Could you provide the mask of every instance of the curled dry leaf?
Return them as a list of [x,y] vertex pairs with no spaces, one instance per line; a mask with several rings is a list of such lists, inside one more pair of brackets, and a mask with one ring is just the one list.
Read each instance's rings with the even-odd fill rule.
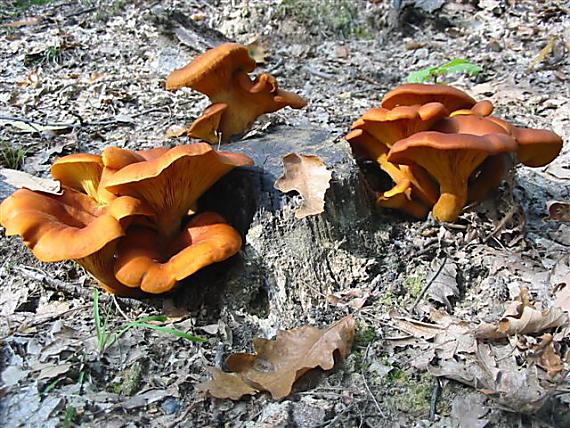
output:
[[[531,345],[524,347],[514,346],[510,341],[482,343],[476,339],[474,325],[454,317],[441,310],[433,310],[430,314],[431,323],[421,321],[401,316],[395,310],[390,313],[391,325],[401,331],[408,333],[416,340],[411,344],[408,337],[406,345],[412,345],[419,356],[414,360],[413,365],[434,375],[449,378],[470,386],[492,397],[505,407],[524,413],[532,413],[539,409],[547,398],[556,390],[558,383],[551,380],[556,376],[561,380],[569,365],[559,356],[558,345],[560,338],[547,334],[541,337],[539,343],[535,338],[525,341]],[[518,307],[526,308],[529,303],[527,294],[523,291],[517,302]]]
[[533,350],[535,355],[534,355],[537,365],[544,369],[549,377],[553,378],[564,369],[561,357],[556,351],[554,345],[553,336],[550,334],[545,334],[540,337],[541,341],[536,346]]
[[481,339],[500,339],[519,334],[536,334],[548,329],[560,327],[568,325],[569,320],[568,316],[562,309],[554,306],[548,309],[541,311],[532,306],[528,300],[528,291],[523,288],[520,295],[514,305],[510,305],[500,321],[496,324],[484,323],[479,326],[475,333],[476,338]]
[[209,393],[213,396],[219,398],[227,398],[236,400],[247,394],[252,394],[258,391],[268,391],[277,400],[289,395],[292,389],[294,382],[311,369],[318,367],[328,371],[334,367],[334,355],[336,350],[344,360],[350,352],[355,329],[355,322],[353,316],[347,316],[325,329],[308,326],[286,331],[278,331],[276,340],[254,339],[254,347],[256,354],[237,353],[230,355],[226,361],[226,365],[234,373],[226,373],[216,369],[212,371],[214,377],[209,381],[198,386],[198,390]]
[[547,202],[547,207],[549,215],[546,218],[546,220],[552,220],[562,222],[570,222],[570,202],[554,201]]
[[333,294],[328,294],[327,299],[328,303],[334,306],[344,307],[348,306],[356,310],[361,309],[365,304],[367,300],[370,296],[370,292],[363,290],[354,288],[350,289],[343,290]]
[[318,214],[324,212],[325,196],[326,191],[330,186],[330,182],[332,175],[331,171],[327,170],[325,163],[317,156],[291,153],[283,157],[284,172],[282,176],[276,180],[274,185],[276,189],[286,193],[292,191],[296,191],[303,197],[303,202],[296,212],[295,217],[300,219],[310,215]]

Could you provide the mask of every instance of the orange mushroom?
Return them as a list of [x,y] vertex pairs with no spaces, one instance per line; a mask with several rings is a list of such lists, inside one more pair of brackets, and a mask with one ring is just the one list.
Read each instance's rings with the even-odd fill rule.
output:
[[189,211],[193,211],[197,200],[207,189],[221,177],[235,167],[252,165],[253,161],[247,156],[242,154],[225,152],[215,152],[208,143],[197,143],[173,148],[152,159],[127,165],[115,173],[106,184],[106,189],[117,195],[128,195],[146,202],[156,212],[158,232],[164,237],[169,239],[178,234],[183,220]]
[[382,99],[381,106],[388,109],[391,109],[398,106],[406,106],[421,105],[434,102],[442,103],[447,109],[450,112],[461,109],[470,109],[476,104],[475,100],[464,92],[451,86],[435,84],[404,84],[388,92]]
[[101,156],[92,154],[82,153],[65,156],[57,159],[52,165],[51,170],[51,174],[54,179],[60,181],[63,186],[85,193],[98,202],[102,203],[105,198],[99,195],[99,186],[103,169],[103,164]]
[[133,219],[140,216],[147,217],[153,216],[153,212],[148,209],[143,202],[128,196],[117,198],[104,207],[88,196],[69,188],[65,188],[62,195],[54,195],[22,189],[18,190],[0,204],[0,222],[6,229],[6,236],[20,235],[25,245],[29,247],[38,259],[45,262],[53,262],[73,259],[80,264],[101,283],[103,287],[116,293],[125,295],[132,293],[115,280],[112,274],[114,261],[114,247],[118,239],[125,235],[125,231]]
[[423,105],[405,106],[399,106],[392,109],[380,108],[373,108],[364,113],[352,126],[352,129],[362,129],[375,138],[379,142],[389,148],[397,141],[407,137],[415,133],[430,129],[434,123],[448,115],[448,112],[443,104],[435,102]]
[[[432,213],[435,220],[450,222],[455,221],[468,200],[468,182],[471,175],[476,169],[487,157],[501,153],[515,151],[517,147],[515,140],[510,136],[503,133],[494,133],[482,135],[475,135],[424,131],[398,142],[392,147],[388,155],[388,161],[397,164],[417,164],[421,166],[437,180],[440,186],[440,196],[433,208]],[[459,116],[452,119],[465,118],[470,118],[470,116]]]
[[514,137],[518,144],[517,155],[518,160],[525,165],[531,167],[539,167],[544,166],[553,161],[559,154],[563,146],[563,142],[560,136],[550,130],[517,127],[501,119],[494,117],[489,117],[488,119],[503,128],[507,132]]
[[483,100],[478,102],[469,109],[462,109],[451,112],[450,117],[453,117],[459,115],[470,115],[489,116],[493,112],[494,108],[493,104],[488,100]]
[[355,129],[345,137],[351,146],[354,155],[358,158],[365,158],[375,161],[394,183],[393,187],[382,192],[376,193],[376,204],[380,207],[398,209],[417,218],[424,218],[437,198],[437,190],[431,178],[419,166],[395,165],[387,160],[388,148],[370,135],[361,129]]
[[204,113],[205,117],[198,118],[190,127],[189,136],[203,139],[212,143],[229,141],[232,136],[241,134],[248,130],[259,115],[276,111],[286,106],[301,108],[306,105],[306,101],[296,94],[279,89],[275,78],[267,73],[260,74],[253,82],[247,74],[255,69],[256,63],[249,55],[247,48],[238,44],[228,43],[205,52],[183,68],[173,71],[166,80],[166,89],[175,90],[184,87],[189,87],[208,96],[212,104]]
[[138,288],[147,293],[157,294],[171,291],[179,281],[191,275],[200,269],[213,263],[225,260],[238,252],[241,246],[241,238],[237,231],[227,224],[222,217],[214,213],[208,212],[195,215],[178,235],[169,240],[165,240],[154,230],[136,226],[131,228],[127,236],[120,241],[117,253],[117,260],[115,266],[115,276],[123,284],[129,287]]

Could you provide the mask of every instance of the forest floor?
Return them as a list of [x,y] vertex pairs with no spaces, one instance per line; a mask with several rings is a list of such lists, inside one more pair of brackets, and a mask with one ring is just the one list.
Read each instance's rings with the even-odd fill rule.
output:
[[[570,201],[570,10],[567,1],[423,1],[416,4],[446,4],[432,12],[410,6],[415,2],[329,0],[233,1],[9,0],[0,5],[0,161],[5,168],[18,168],[40,177],[48,177],[50,165],[57,157],[76,152],[98,153],[109,144],[136,150],[185,143],[186,137],[168,138],[166,130],[189,123],[209,104],[197,91],[164,91],[165,77],[199,53],[226,40],[256,44],[266,58],[258,70],[275,74],[281,87],[299,93],[310,102],[303,110],[284,109],[256,123],[253,135],[271,133],[274,125],[322,128],[340,141],[363,111],[377,105],[385,92],[404,82],[410,72],[463,57],[483,68],[479,76],[448,75],[444,81],[495,103],[495,114],[520,126],[552,129],[567,142],[560,156],[547,167],[533,169],[517,166],[492,199],[465,211],[455,226],[431,226],[386,212],[380,218],[390,229],[390,251],[402,256],[397,266],[388,265],[378,281],[354,281],[352,297],[364,297],[365,305],[354,311],[358,326],[353,352],[344,364],[278,402],[263,394],[235,402],[203,396],[194,387],[208,377],[206,368],[220,362],[227,352],[251,351],[251,342],[241,340],[267,332],[267,320],[244,307],[230,322],[217,310],[178,307],[173,296],[139,300],[100,296],[101,312],[109,332],[117,332],[128,322],[147,315],[166,314],[172,326],[209,339],[200,345],[152,330],[132,328],[101,353],[93,313],[93,281],[73,262],[42,264],[16,238],[0,235],[0,419],[2,426],[178,426],[378,426],[531,427],[570,426],[569,325],[548,329],[546,317],[555,309],[570,310],[570,223],[546,218],[548,201]],[[525,287],[536,305],[535,327],[486,348],[462,349],[458,332],[466,325],[497,322]],[[322,327],[352,310],[323,297],[318,310],[304,319],[272,320],[272,331],[310,324]],[[432,277],[436,277],[424,299],[415,300]],[[482,373],[482,360],[492,365],[493,376]]]

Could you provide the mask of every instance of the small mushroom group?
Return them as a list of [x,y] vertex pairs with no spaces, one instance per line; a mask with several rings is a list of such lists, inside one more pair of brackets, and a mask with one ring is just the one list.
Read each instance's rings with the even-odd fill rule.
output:
[[519,162],[531,167],[543,166],[551,162],[559,153],[562,147],[562,140],[558,135],[548,130],[524,128],[519,128],[491,115],[494,106],[487,100],[477,102],[467,94],[450,86],[430,84],[405,84],[387,93],[384,97],[379,108],[370,109],[352,125],[352,130],[346,137],[356,158],[374,161],[393,181],[393,187],[377,192],[376,199],[377,206],[397,209],[418,218],[425,218],[431,209],[434,220],[452,222],[456,220],[467,203],[484,199],[490,191],[498,186],[509,169],[511,153],[515,154]]
[[213,143],[228,142],[233,136],[242,134],[249,129],[258,116],[276,111],[287,106],[297,109],[306,106],[306,101],[296,94],[279,88],[275,77],[267,73],[261,73],[252,81],[248,74],[256,68],[256,61],[250,57],[246,47],[235,43],[226,43],[207,51],[182,68],[174,70],[166,79],[166,90],[176,90],[187,86],[208,96],[212,104],[192,123],[187,132],[189,136]]
[[23,189],[18,190],[0,204],[0,223],[6,228],[6,235],[20,235],[23,241],[40,261],[52,262],[70,259],[77,261],[108,291],[124,296],[138,295],[141,291],[154,294],[168,292],[180,281],[207,265],[227,259],[239,251],[242,237],[219,215],[212,212],[196,213],[197,199],[218,179],[235,167],[252,165],[252,159],[242,154],[214,151],[207,142],[169,148],[161,148],[144,151],[131,151],[114,147],[107,147],[101,155],[75,154],[60,158],[52,165],[51,172],[53,177],[61,182],[62,194],[57,195]]

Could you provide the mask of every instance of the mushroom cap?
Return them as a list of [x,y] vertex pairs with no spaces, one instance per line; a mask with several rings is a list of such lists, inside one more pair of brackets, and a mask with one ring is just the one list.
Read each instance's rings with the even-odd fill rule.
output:
[[191,125],[187,133],[189,137],[201,139],[213,143],[220,139],[217,133],[220,127],[220,123],[223,114],[226,110],[228,106],[224,103],[217,103],[209,106]]
[[110,146],[105,148],[102,152],[101,156],[103,164],[107,168],[117,170],[122,168],[133,163],[141,162],[145,160],[145,157],[136,152],[129,150],[120,148],[118,147]]
[[388,92],[382,100],[381,106],[385,108],[391,109],[397,106],[409,106],[434,102],[442,103],[450,112],[461,109],[469,109],[475,105],[476,101],[466,93],[460,90],[450,86],[435,84],[404,84]]
[[248,130],[256,119],[263,114],[274,112],[288,106],[297,109],[304,107],[307,103],[304,99],[295,93],[279,89],[276,79],[272,76],[266,73],[261,73],[253,82],[246,74],[240,74],[237,78],[238,86],[231,95],[231,99],[227,101],[228,108],[222,115],[219,127],[219,130],[222,134],[222,141],[227,142],[234,135],[242,134]]
[[513,135],[519,146],[517,153],[517,157],[522,164],[531,167],[539,167],[547,165],[555,159],[559,154],[562,148],[563,144],[562,138],[552,131],[541,129],[524,128],[514,127]]
[[493,104],[488,100],[484,100],[477,102],[474,106],[469,109],[461,109],[453,111],[450,115],[450,117],[461,115],[470,115],[489,116],[493,112],[494,108]]
[[253,71],[256,66],[255,60],[249,56],[247,48],[239,44],[233,43],[225,43],[198,56],[192,61],[184,67],[173,71],[168,77],[166,81],[166,90],[175,90],[184,87],[189,87],[210,96],[221,90],[224,90],[231,82],[236,72],[248,73]]
[[107,183],[106,189],[117,195],[128,195],[144,201],[153,209],[157,216],[160,230],[167,235],[178,232],[177,228],[183,218],[194,205],[198,198],[214,183],[221,177],[235,167],[252,165],[253,161],[247,155],[235,153],[214,151],[208,143],[196,143],[176,147],[153,159],[128,165],[116,172]]
[[52,177],[60,182],[64,186],[86,194],[90,196],[97,201],[101,203],[98,193],[101,178],[103,170],[103,162],[101,156],[92,154],[82,153],[73,154],[58,158],[52,165],[51,170]]
[[[510,136],[504,133],[498,133],[482,135],[456,134],[449,134],[433,131],[425,131],[398,142],[392,147],[388,155],[388,161],[400,164],[418,164],[440,183],[440,196],[433,208],[433,216],[436,220],[454,222],[468,199],[468,179],[475,170],[488,156],[506,152],[514,152],[517,147],[516,141]],[[463,117],[458,116],[454,120]]]
[[[202,138],[211,143],[216,143],[220,140],[215,131],[222,133],[221,142],[228,142],[232,136],[242,134],[249,129],[258,116],[276,111],[287,106],[294,108],[303,108],[307,102],[301,97],[291,92],[279,89],[275,78],[267,73],[260,74],[253,82],[246,73],[236,73],[233,85],[228,85],[226,92],[210,97],[214,103],[192,125],[189,132],[191,136]],[[216,128],[212,127],[218,119],[219,121]]]
[[110,242],[124,235],[124,229],[132,216],[152,216],[153,214],[142,202],[130,197],[117,198],[108,205],[100,206],[89,196],[66,187],[62,195],[53,195],[21,189],[16,191],[0,205],[0,222],[6,229],[6,236],[20,235],[25,245],[29,247],[39,260],[49,262],[84,258],[100,250]]
[[[515,140],[510,136],[498,133],[482,135],[458,134],[450,134],[433,131],[424,131],[396,143],[391,149],[388,155],[388,160],[393,163],[404,164],[417,163],[422,165],[422,156],[427,153],[438,152],[445,158],[460,151],[466,152],[470,151],[483,153],[487,156],[505,152],[512,152],[516,151],[517,145]],[[455,165],[458,170],[463,171],[461,175],[464,175],[465,168],[461,167],[465,165]],[[452,159],[459,162],[471,163],[469,159],[459,159]],[[426,168],[428,172],[433,173],[430,169]],[[473,171],[474,167],[468,175]]]
[[431,131],[437,131],[448,134],[467,134],[479,136],[490,134],[509,134],[504,128],[485,117],[473,114],[469,115],[459,115],[452,117],[440,119],[432,128]]
[[404,106],[399,106],[392,109],[380,108],[373,108],[364,113],[363,116],[352,125],[352,129],[363,129],[370,134],[379,142],[385,145],[389,148],[397,141],[401,139],[406,138],[412,134],[430,129],[435,122],[447,116],[448,112],[444,105],[437,102],[422,105]]
[[517,157],[520,162],[529,167],[539,167],[544,166],[553,161],[559,154],[563,146],[563,142],[560,136],[550,130],[517,127],[502,119],[491,116],[487,119],[502,127],[508,133],[514,137],[518,144]]
[[164,242],[156,232],[148,228],[138,227],[130,228],[127,236],[121,240],[117,253],[117,260],[115,266],[115,276],[122,283],[129,287],[139,288],[144,292],[156,294],[170,291],[178,282],[204,267],[213,263],[227,259],[237,253],[241,246],[241,237],[220,215],[210,212],[199,214],[193,217],[181,233],[169,242]]

